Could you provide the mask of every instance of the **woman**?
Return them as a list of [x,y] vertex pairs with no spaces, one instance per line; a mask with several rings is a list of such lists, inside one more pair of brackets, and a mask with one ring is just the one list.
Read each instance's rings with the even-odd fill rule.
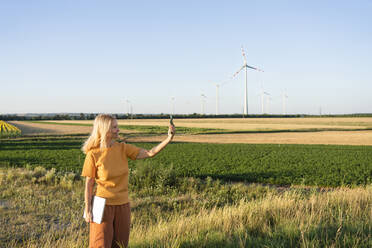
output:
[[[119,130],[117,121],[113,116],[101,114],[95,118],[93,129],[90,136],[83,145],[82,149],[86,156],[82,172],[82,176],[86,177],[85,192],[85,220],[90,223],[90,235],[89,239],[90,247],[119,247],[117,246],[127,247],[129,239],[130,225],[130,205],[128,197],[128,157],[132,160],[154,157],[158,153],[171,141],[175,133],[175,126],[169,125],[168,137],[162,142],[149,151],[132,145],[115,141],[118,137]],[[94,183],[97,183],[95,194],[106,199],[106,204],[101,224],[92,222],[92,207],[91,205],[93,194]]]

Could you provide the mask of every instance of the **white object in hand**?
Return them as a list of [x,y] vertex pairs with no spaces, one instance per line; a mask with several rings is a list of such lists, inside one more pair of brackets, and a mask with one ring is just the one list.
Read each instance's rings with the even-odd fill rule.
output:
[[[98,196],[94,196],[92,204],[92,208],[93,222],[98,223],[96,224],[101,224],[103,216],[105,205],[106,199]],[[83,217],[85,218],[86,214],[85,210],[84,213]]]

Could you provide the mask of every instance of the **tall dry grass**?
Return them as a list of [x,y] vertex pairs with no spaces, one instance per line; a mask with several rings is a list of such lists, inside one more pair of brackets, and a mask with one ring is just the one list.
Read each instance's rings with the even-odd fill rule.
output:
[[[132,226],[130,240],[130,247],[342,247],[371,247],[372,199],[372,186],[351,188],[337,188],[324,191],[317,188],[307,188],[299,186],[291,188],[276,188],[267,186],[223,183],[209,178],[205,180],[189,178],[172,180],[172,172],[160,171],[160,176],[151,181],[145,176],[150,174],[147,170],[132,172],[132,180],[136,180],[132,187]],[[53,170],[46,170],[40,167],[33,169],[18,169],[4,168],[0,170],[0,223],[2,230],[0,234],[0,247],[88,247],[88,229],[82,218],[84,184],[76,174],[60,174]]]
[[132,230],[131,243],[134,247],[367,247],[371,245],[371,218],[372,186],[365,188],[357,188],[353,189],[343,188],[326,193],[320,193],[314,192],[307,196],[304,192],[293,190],[281,194],[271,193],[261,199],[253,201],[242,200],[237,204],[220,208],[206,209],[201,208],[199,213],[191,216],[175,215],[168,220],[161,219],[156,223],[146,227],[139,225],[134,225]]

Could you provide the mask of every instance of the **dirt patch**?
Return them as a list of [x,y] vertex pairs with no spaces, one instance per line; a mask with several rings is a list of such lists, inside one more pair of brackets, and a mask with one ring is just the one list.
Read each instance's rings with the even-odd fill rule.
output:
[[[36,123],[24,121],[11,121],[13,122],[9,122],[20,129],[22,133],[22,135],[34,135],[57,134],[87,134],[87,135],[91,133],[93,127],[91,126],[66,125],[53,124],[45,123]],[[135,133],[138,131],[132,130],[121,130],[121,133],[127,134],[128,133]],[[89,124],[94,124],[91,120]]]
[[[254,131],[277,130],[290,130],[313,129],[359,129],[372,128],[372,118],[366,117],[361,118],[244,118],[231,118],[207,119],[209,118],[201,119],[175,119],[174,122],[176,126],[201,128],[211,128],[224,129],[238,131]],[[169,126],[169,119],[149,119],[137,120],[118,120],[118,125],[140,125],[163,126]],[[64,123],[76,123],[93,124],[92,119],[87,121],[57,121]]]
[[[272,133],[254,133],[232,134],[216,134],[194,135],[176,135],[173,141],[184,142],[219,143],[228,143],[285,144],[323,144],[346,145],[372,145],[372,130],[364,131],[332,131],[310,132],[294,132]],[[88,126],[75,126],[51,124],[34,123],[17,121],[10,122],[22,130],[23,135],[46,134],[67,134],[90,133],[92,128]],[[362,123],[366,124],[371,118],[306,118],[306,121],[313,120],[324,121],[328,119],[328,122],[339,119],[343,123],[354,121],[357,128]],[[207,127],[211,127],[210,123],[216,120],[238,122],[247,120],[223,119],[202,119],[192,120],[186,119],[180,120],[179,126],[185,126],[185,122],[196,123],[201,123]],[[119,124],[124,124],[139,125],[140,122],[143,125],[154,125],[155,123],[163,125],[168,125],[168,120],[131,120],[125,121],[119,120]],[[135,137],[128,136],[128,141],[137,142],[159,142],[166,138],[166,134],[158,136],[143,136]],[[64,123],[93,123],[93,121],[60,121]],[[135,131],[123,131],[124,135],[130,133]],[[295,118],[295,120],[300,121],[305,118]],[[271,120],[259,120],[266,122]],[[273,121],[284,120],[285,118]]]
[[30,122],[16,121],[9,122],[21,130],[22,134],[23,135],[27,135],[48,134],[84,134],[84,133],[88,134],[92,131],[92,127],[82,126],[72,126],[66,125],[50,124],[32,123]]
[[[182,142],[190,142],[213,143],[240,143],[263,144],[323,144],[346,145],[372,145],[372,131],[324,131],[320,132],[312,132],[280,133],[264,133],[242,134],[229,134],[195,135],[176,135],[173,141]],[[127,139],[130,142],[159,142],[166,138],[164,134],[163,136],[143,137],[135,137]]]

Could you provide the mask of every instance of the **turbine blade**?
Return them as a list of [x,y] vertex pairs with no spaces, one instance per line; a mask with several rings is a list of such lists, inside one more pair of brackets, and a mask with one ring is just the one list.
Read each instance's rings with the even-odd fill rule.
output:
[[234,78],[232,77],[228,79],[222,82],[221,82],[219,86],[223,86],[228,83],[232,81],[231,80]]
[[247,62],[247,60],[245,52],[243,46],[241,46],[242,55],[244,59],[245,65]]
[[231,78],[233,78],[240,73],[240,71],[244,69],[246,65],[244,65],[236,72],[235,72]]
[[246,65],[246,67],[252,69],[257,70],[263,72],[264,72],[264,71],[258,68]]

